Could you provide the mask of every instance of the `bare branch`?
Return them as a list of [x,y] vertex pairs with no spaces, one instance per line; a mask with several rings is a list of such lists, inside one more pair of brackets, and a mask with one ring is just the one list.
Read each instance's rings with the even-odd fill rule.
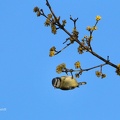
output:
[[55,19],[57,20],[57,18],[52,9],[48,1],[49,0],[46,0],[46,4],[51,12]]
[[74,23],[74,28],[76,28],[76,23],[78,19],[79,18],[73,19],[71,15],[70,16],[70,21],[71,19]]
[[85,40],[81,41],[78,39],[78,35],[79,33],[76,29],[76,23],[78,19],[79,18],[73,19],[71,15],[70,18],[70,20],[72,20],[74,24],[74,31],[73,29],[72,33],[68,31],[65,27],[65,25],[62,25],[60,22],[60,17],[61,16],[57,17],[52,9],[51,5],[50,5],[48,0],[46,0],[46,4],[48,7],[51,13],[53,18],[49,19],[48,16],[47,17],[42,9],[38,10],[38,7],[35,7],[37,8],[33,11],[35,12],[37,11],[41,13],[37,15],[39,16],[41,15],[48,19],[51,23],[49,25],[53,24],[53,27],[55,27],[55,34],[58,29],[64,30],[63,31],[70,37],[68,38],[67,38],[65,42],[62,43],[64,44],[69,40],[70,40],[70,44],[69,42],[65,47],[58,51],[52,51],[53,53],[55,52],[54,56],[55,55],[56,55],[63,51],[65,49],[70,45],[75,42],[79,45],[82,50],[80,49],[82,52],[83,54],[83,51],[87,51],[88,52],[97,58],[104,62],[104,64],[101,64],[90,68],[84,69],[80,68],[80,70],[67,69],[67,68],[62,71],[63,72],[65,72],[67,74],[69,71],[73,77],[72,71],[73,72],[79,72],[80,76],[81,75],[83,71],[87,71],[100,67],[101,70],[100,70],[102,73],[102,67],[106,65],[109,65],[117,69],[119,73],[119,69],[118,66],[111,62],[110,63],[109,56],[107,56],[107,59],[104,58],[95,52],[93,50],[91,44],[91,42],[94,30],[96,30],[96,25],[97,27],[98,21],[102,18],[99,16],[96,17],[96,21],[93,27],[88,27],[91,29],[87,29],[89,32],[89,36],[85,38],[82,38]]
[[117,68],[117,65],[116,65],[105,59],[93,51],[90,51],[92,50],[87,47],[82,45],[80,41],[78,39],[74,40],[80,45],[82,46],[89,52],[93,55],[101,60],[106,63],[115,68]]
[[61,52],[65,49],[70,45],[72,44],[70,43],[68,43],[64,48],[59,51],[54,51],[56,52],[55,55],[59,54]]
[[65,44],[69,39],[68,37],[65,42],[62,43]]
[[83,71],[87,71],[100,67],[107,65],[107,63],[103,63],[105,64],[101,64],[90,68],[84,69],[81,70]]
[[98,68],[100,67],[101,71],[100,69],[101,73],[102,73],[102,67],[106,65],[107,65],[107,63],[103,63],[105,64],[102,64],[92,67],[85,69],[80,68],[79,70],[69,69],[66,68],[61,71],[67,73],[68,73],[68,72],[72,74],[70,75],[74,75],[71,73],[76,72],[80,72],[77,74],[81,75],[83,72],[88,71],[93,69]]

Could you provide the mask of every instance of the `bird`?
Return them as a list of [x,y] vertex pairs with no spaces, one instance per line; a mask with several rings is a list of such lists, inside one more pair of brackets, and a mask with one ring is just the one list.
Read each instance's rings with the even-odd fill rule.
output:
[[80,86],[83,85],[87,84],[87,82],[77,82],[77,81],[74,77],[70,76],[63,76],[59,77],[56,77],[52,79],[52,83],[53,87],[58,89],[65,90],[71,90]]

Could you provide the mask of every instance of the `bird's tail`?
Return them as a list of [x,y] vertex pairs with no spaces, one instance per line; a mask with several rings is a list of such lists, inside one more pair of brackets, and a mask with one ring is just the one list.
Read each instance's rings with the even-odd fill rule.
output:
[[80,85],[84,85],[88,83],[86,82],[80,82],[78,83],[80,87]]

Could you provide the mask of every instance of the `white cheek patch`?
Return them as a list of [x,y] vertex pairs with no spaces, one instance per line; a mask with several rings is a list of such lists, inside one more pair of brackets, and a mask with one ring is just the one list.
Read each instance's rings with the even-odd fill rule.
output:
[[60,83],[61,83],[59,79],[57,79],[56,82],[56,87],[59,88],[60,87]]
[[56,88],[59,88],[61,83],[61,80],[57,78],[54,80],[54,82],[53,86]]
[[57,79],[56,79],[53,86],[56,87],[57,83]]

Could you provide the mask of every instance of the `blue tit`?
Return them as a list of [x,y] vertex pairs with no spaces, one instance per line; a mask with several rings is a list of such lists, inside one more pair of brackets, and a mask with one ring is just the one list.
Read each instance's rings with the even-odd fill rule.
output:
[[57,77],[52,79],[52,85],[56,88],[63,90],[70,90],[80,86],[80,85],[84,85],[88,83],[84,82],[77,82],[77,80],[71,76],[60,76],[62,77]]

